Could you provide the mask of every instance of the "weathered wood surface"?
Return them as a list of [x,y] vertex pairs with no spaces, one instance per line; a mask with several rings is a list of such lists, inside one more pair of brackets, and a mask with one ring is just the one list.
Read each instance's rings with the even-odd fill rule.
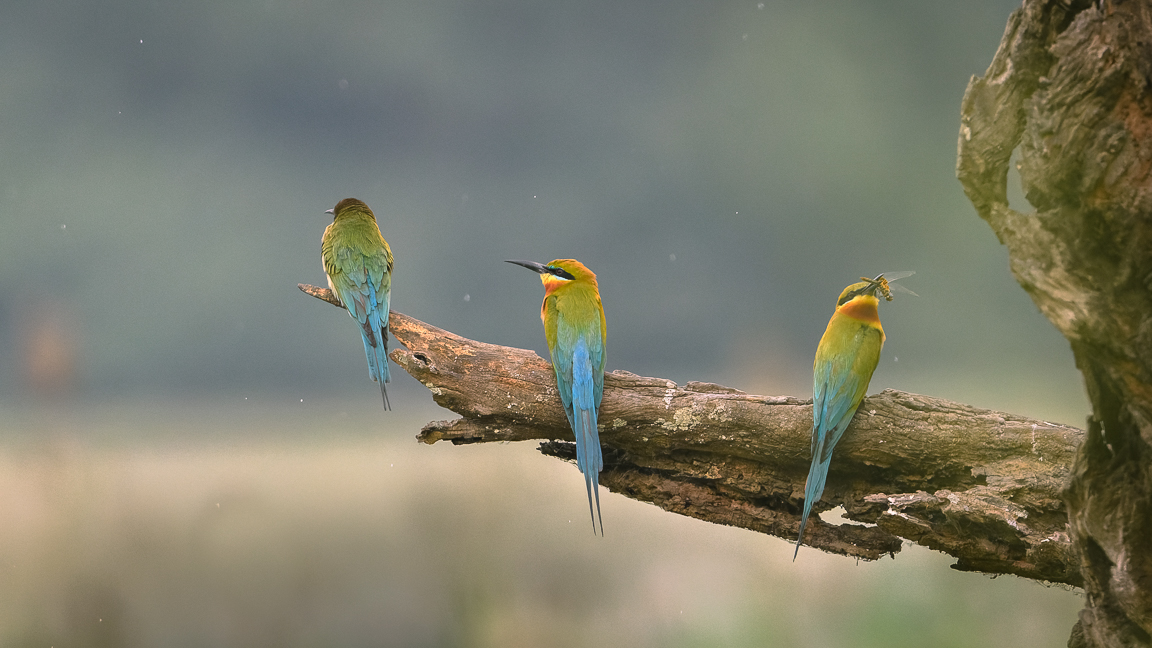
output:
[[[968,197],[1008,250],[1012,273],[1045,315],[1070,342],[1094,409],[1089,431],[1077,453],[1066,497],[1074,548],[1081,563],[1087,603],[1069,644],[1075,646],[1152,646],[1152,3],[1142,0],[1090,2],[1083,0],[1025,0],[1022,8],[1012,14],[998,51],[984,76],[971,79],[962,104],[957,171]],[[1018,149],[1021,184],[1034,211],[1020,212],[1008,206],[1006,183],[1011,153]]]
[[[866,399],[839,447],[818,512],[843,504],[850,519],[876,526],[810,521],[805,543],[829,551],[870,560],[900,551],[902,537],[955,556],[957,569],[1011,574],[1078,585],[1079,570],[1070,553],[1061,493],[1075,447],[1083,436],[1081,430],[890,389]],[[613,491],[685,515],[795,540],[810,457],[811,400],[751,395],[719,385],[691,382],[681,387],[670,381],[617,371],[607,374],[599,428],[606,461],[600,482]],[[418,437],[427,444],[443,440],[454,443],[546,439],[540,448],[547,454],[574,459],[574,445],[555,442],[573,438],[558,398],[551,366],[532,351],[474,342],[393,311],[389,330],[407,348],[393,350],[391,358],[430,390],[436,402],[464,418],[429,423]],[[306,293],[339,305],[327,289],[300,285]],[[614,522],[606,509],[609,533]]]

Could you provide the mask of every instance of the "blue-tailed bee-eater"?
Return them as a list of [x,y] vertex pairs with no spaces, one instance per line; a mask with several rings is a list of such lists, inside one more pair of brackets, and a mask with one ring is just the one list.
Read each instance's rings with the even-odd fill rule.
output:
[[[874,279],[864,279],[845,288],[838,298],[836,308],[819,343],[813,366],[813,424],[811,434],[811,463],[806,483],[804,505],[794,559],[802,541],[805,527],[813,506],[823,493],[833,451],[851,421],[865,394],[874,371],[878,364],[885,337],[878,314],[878,293],[888,301],[892,300],[890,282],[914,274],[910,271],[877,275]],[[897,288],[912,294],[908,289]]]
[[389,380],[388,351],[388,326],[393,255],[378,226],[375,216],[366,203],[353,198],[347,198],[338,202],[334,208],[325,212],[333,215],[333,222],[326,227],[322,239],[322,261],[330,287],[347,309],[349,314],[359,325],[371,378],[379,383],[385,410],[391,410],[385,385]]
[[[547,264],[516,260],[507,261],[538,273],[545,288],[545,295],[541,308],[541,317],[562,403],[575,436],[578,468],[584,476],[594,533],[599,518],[601,536],[603,529],[598,490],[598,482],[603,462],[597,427],[597,419],[603,393],[606,333],[606,323],[595,274],[578,261],[571,259],[557,259]],[[595,510],[592,502],[595,494]]]

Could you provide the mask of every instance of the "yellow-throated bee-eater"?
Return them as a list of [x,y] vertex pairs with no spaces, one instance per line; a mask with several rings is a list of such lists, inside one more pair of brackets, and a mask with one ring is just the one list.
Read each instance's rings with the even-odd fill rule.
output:
[[[538,273],[545,288],[545,295],[541,308],[541,314],[560,396],[576,440],[578,469],[584,474],[594,533],[599,518],[601,536],[603,531],[598,492],[598,481],[603,462],[597,427],[597,418],[603,394],[606,332],[606,324],[595,274],[578,261],[570,259],[558,259],[547,264],[515,260],[508,261]],[[593,511],[593,494],[595,494],[595,507]]]
[[813,424],[811,434],[811,464],[806,483],[804,506],[794,558],[802,541],[805,527],[813,506],[823,493],[833,451],[851,421],[865,394],[871,378],[878,364],[885,337],[878,314],[878,293],[888,301],[892,301],[890,281],[909,276],[912,272],[880,274],[874,279],[864,279],[845,288],[839,296],[836,308],[819,343],[813,366]]
[[389,382],[388,345],[387,337],[393,255],[378,226],[375,216],[366,203],[353,198],[347,198],[338,202],[334,208],[325,212],[333,215],[333,222],[325,229],[322,239],[322,261],[330,287],[359,325],[371,378],[379,383],[385,410],[391,410],[385,384]]

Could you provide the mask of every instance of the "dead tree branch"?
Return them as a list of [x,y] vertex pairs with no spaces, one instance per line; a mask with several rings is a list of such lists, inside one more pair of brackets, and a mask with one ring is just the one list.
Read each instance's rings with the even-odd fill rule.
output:
[[[805,543],[832,552],[870,560],[899,551],[903,537],[957,557],[956,569],[1009,574],[1078,585],[1079,567],[1070,554],[1062,492],[1075,448],[1083,436],[1081,430],[914,394],[888,390],[866,399],[839,447],[818,511],[843,504],[850,519],[871,525],[834,525],[811,519]],[[804,398],[755,396],[715,384],[691,382],[681,387],[670,381],[617,371],[607,374],[599,428],[606,464],[600,482],[614,492],[701,520],[737,526],[793,540],[797,532],[810,451],[811,403]],[[392,351],[391,358],[430,390],[436,403],[463,416],[457,420],[430,422],[417,438],[429,444],[445,439],[455,444],[518,440],[549,440],[540,447],[547,454],[573,460],[572,435],[558,399],[551,365],[531,351],[475,342],[393,311],[389,329],[406,348]],[[302,291],[339,306],[329,290],[301,284]]]

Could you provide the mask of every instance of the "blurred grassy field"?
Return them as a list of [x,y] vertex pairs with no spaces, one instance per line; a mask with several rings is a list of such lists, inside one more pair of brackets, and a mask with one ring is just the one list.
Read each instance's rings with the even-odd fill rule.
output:
[[789,542],[681,517],[614,495],[603,495],[606,537],[594,537],[588,527],[584,490],[574,466],[540,456],[529,443],[459,447],[419,445],[412,437],[426,420],[441,415],[431,404],[407,405],[387,416],[373,400],[306,402],[215,398],[198,402],[118,402],[61,407],[0,405],[0,646],[503,646],[1063,646],[1081,603],[1078,593],[1009,577],[996,579],[951,571],[947,557],[922,549],[908,548],[895,560],[862,563],[805,549],[793,564]]

